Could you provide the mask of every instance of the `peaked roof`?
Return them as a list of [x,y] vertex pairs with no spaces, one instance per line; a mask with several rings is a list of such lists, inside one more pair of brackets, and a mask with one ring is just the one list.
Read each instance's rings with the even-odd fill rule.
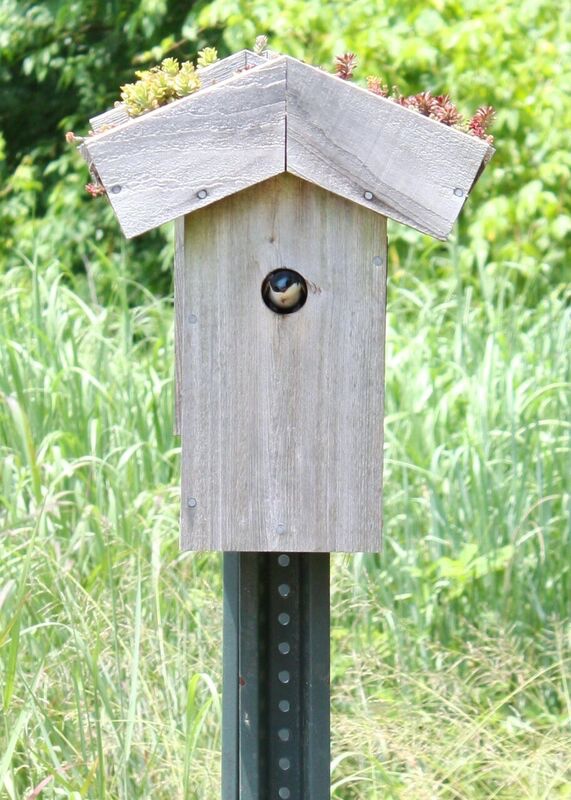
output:
[[288,56],[260,56],[245,50],[200,71],[202,88],[194,94],[131,120],[121,106],[91,120],[94,132],[80,148],[91,169],[103,183],[125,235],[129,238],[286,171],[393,219],[440,239],[446,239],[471,189],[495,151],[486,142],[414,112],[351,83]]

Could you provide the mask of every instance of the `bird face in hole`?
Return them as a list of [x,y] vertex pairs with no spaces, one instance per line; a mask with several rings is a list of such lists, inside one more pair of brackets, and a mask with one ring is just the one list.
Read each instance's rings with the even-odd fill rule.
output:
[[287,314],[296,311],[303,306],[307,297],[307,284],[303,277],[294,270],[283,268],[269,273],[262,285],[262,294],[264,301],[269,308],[279,314]]

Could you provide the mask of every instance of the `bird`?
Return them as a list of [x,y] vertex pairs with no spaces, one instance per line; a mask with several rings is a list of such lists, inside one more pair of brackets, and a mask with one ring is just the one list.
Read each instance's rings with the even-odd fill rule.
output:
[[303,277],[296,271],[286,268],[281,268],[269,273],[262,284],[262,296],[267,306],[276,313],[287,314],[296,311],[303,306],[307,297],[307,285]]

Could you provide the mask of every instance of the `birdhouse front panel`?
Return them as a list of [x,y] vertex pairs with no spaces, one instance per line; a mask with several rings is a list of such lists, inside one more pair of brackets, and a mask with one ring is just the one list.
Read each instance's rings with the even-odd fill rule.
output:
[[378,552],[381,538],[384,353],[386,289],[386,220],[383,216],[285,172],[185,217],[178,244],[177,282],[177,371],[182,449],[181,541],[185,550]]

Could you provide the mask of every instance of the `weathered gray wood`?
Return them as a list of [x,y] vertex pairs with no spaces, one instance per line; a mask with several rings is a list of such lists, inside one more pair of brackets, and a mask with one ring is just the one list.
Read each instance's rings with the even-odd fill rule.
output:
[[185,257],[184,246],[185,217],[180,217],[175,220],[174,285],[174,337],[175,359],[174,392],[174,422],[173,431],[174,435],[181,435],[182,370],[183,329],[184,309],[184,261]]
[[447,238],[485,159],[494,151],[486,142],[446,126],[292,58],[287,58],[287,170],[333,192],[440,239]]
[[230,79],[87,140],[84,146],[105,187],[124,234],[129,238],[279,173],[285,170],[285,62],[284,58],[272,60]]
[[[193,550],[290,551],[378,551],[380,547],[382,482],[384,345],[386,266],[386,218],[290,175],[281,175],[186,217],[184,277],[182,459],[182,545]],[[284,266],[298,270],[310,283],[309,298],[300,312],[278,316],[263,305],[260,284],[270,270]]]
[[[201,71],[204,87],[198,93],[87,139],[80,151],[103,183],[126,236],[131,237],[286,170],[363,206],[445,240],[472,188],[494,151],[486,142],[446,126],[292,58],[243,51]],[[242,68],[253,63],[259,66],[251,71]]]
[[95,135],[110,128],[115,127],[129,121],[130,118],[125,106],[123,103],[117,103],[114,107],[97,115],[89,120],[91,129]]
[[[247,66],[256,66],[267,61],[265,54],[259,55],[247,50],[242,50],[223,59],[207,67],[198,68],[202,88],[206,88],[211,85],[229,79],[238,71]],[[109,127],[113,127],[127,122],[130,118],[123,103],[119,103],[113,108],[90,119],[90,124],[93,131],[97,133]]]

